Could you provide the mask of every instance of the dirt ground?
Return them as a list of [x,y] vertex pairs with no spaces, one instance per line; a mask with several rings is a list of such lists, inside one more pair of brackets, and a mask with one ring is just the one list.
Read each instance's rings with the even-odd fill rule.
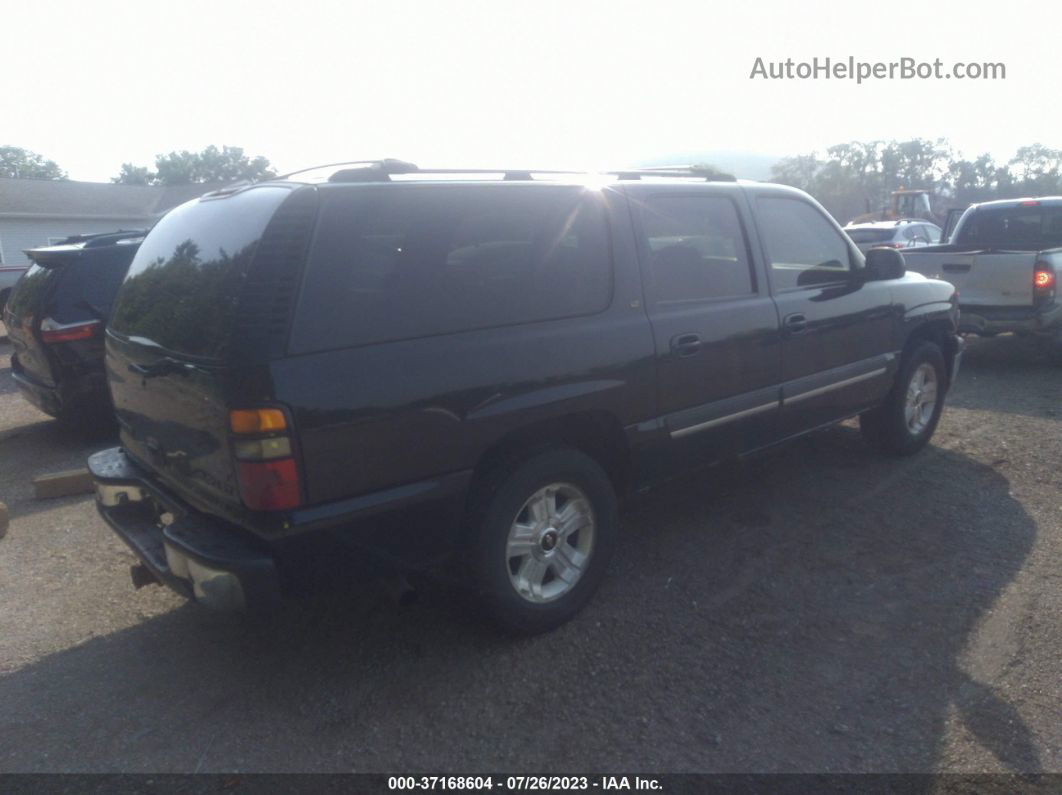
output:
[[209,613],[157,587],[132,590],[128,574],[132,556],[97,516],[90,496],[35,502],[30,477],[79,466],[90,452],[113,444],[105,433],[64,431],[17,395],[7,369],[10,345],[0,344],[0,497],[11,509],[11,529],[0,542],[0,771],[138,771],[583,772],[1062,771],[1062,366],[1022,339],[973,340],[932,447],[911,459],[882,458],[866,449],[851,424],[804,439],[741,465],[701,472],[630,502],[624,517],[624,537],[610,576],[588,610],[558,632],[525,641],[499,637],[477,619],[460,593],[429,583],[416,606],[401,609],[369,582],[291,604],[268,625]]

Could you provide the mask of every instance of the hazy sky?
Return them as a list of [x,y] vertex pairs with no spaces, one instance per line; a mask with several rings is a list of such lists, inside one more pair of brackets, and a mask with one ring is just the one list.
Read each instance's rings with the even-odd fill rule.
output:
[[[599,167],[628,164],[674,151],[733,149],[785,155],[852,139],[946,137],[969,155],[987,150],[1005,160],[1019,144],[1038,142],[1062,148],[1062,105],[1056,97],[1062,66],[1058,42],[1062,8],[1046,2],[823,3],[761,0],[740,3],[596,2],[446,2],[222,2],[15,2],[0,0],[3,69],[0,75],[0,143],[27,147],[57,161],[74,179],[107,180],[125,160],[148,166],[158,152],[227,144],[270,158],[282,171],[334,160],[395,156],[427,164]],[[859,60],[1002,61],[1008,78],[1001,81],[750,81],[753,61],[850,56]]]

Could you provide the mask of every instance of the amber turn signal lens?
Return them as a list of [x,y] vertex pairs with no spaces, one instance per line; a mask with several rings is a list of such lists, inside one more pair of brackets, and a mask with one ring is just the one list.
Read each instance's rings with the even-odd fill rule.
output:
[[282,410],[271,408],[261,408],[257,409],[235,410],[230,411],[230,426],[233,433],[240,434],[251,434],[285,430],[287,426],[285,416]]

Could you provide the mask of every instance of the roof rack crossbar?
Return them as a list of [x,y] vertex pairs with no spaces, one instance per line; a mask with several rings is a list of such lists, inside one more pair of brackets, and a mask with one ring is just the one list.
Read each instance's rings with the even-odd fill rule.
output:
[[274,178],[280,180],[287,179],[295,175],[327,168],[337,168],[341,166],[363,166],[367,167],[380,166],[388,161],[385,160],[356,160],[354,161],[342,161],[317,165],[300,169],[280,175]]
[[705,169],[694,166],[662,166],[658,167],[646,167],[603,172],[615,176],[621,180],[639,180],[643,177],[670,177],[701,178],[707,181],[716,181],[733,182],[737,179],[731,175],[714,172],[710,172]]

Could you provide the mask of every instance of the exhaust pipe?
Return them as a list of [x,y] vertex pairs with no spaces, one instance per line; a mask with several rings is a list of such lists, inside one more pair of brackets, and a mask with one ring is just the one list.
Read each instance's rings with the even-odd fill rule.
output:
[[418,599],[418,593],[408,581],[404,575],[398,573],[377,578],[381,587],[388,597],[401,607],[411,607]]

